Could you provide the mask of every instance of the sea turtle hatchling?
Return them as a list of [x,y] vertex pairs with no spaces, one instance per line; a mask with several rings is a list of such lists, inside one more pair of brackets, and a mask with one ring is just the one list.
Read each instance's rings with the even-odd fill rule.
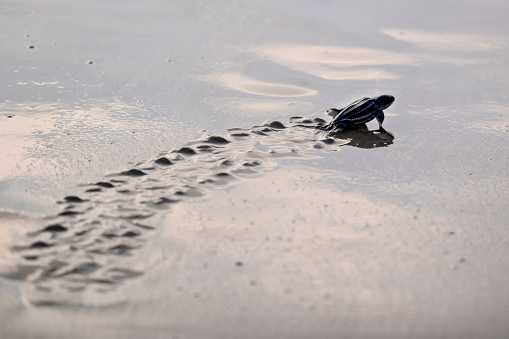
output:
[[379,131],[385,132],[382,126],[384,118],[384,114],[383,110],[387,109],[396,99],[390,95],[382,95],[374,98],[370,98],[366,97],[358,100],[341,109],[332,108],[327,111],[327,114],[334,117],[333,121],[324,126],[320,127],[321,130],[329,131],[331,133],[340,133],[345,129],[359,127],[376,118],[379,124]]

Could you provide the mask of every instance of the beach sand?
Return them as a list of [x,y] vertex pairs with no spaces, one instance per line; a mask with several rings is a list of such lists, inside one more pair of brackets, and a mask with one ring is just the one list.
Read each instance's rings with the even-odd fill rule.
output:
[[[309,1],[238,1],[167,3],[163,1],[121,2],[20,1],[0,3],[1,76],[0,86],[0,338],[343,338],[505,338],[509,336],[509,275],[504,271],[509,264],[509,167],[508,28],[506,23],[509,7],[503,1],[387,2],[336,3]],[[357,99],[387,93],[397,99],[387,111],[384,126],[395,138],[374,131],[378,124],[331,138],[313,128],[331,107],[342,107]]]

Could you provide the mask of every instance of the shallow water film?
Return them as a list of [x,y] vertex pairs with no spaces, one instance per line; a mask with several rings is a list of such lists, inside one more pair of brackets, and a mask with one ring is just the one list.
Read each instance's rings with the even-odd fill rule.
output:
[[[221,1],[146,1],[0,1],[1,76],[0,85],[0,338],[449,338],[509,338],[509,210],[509,25],[509,5],[502,1],[335,1]],[[332,136],[316,128],[331,121],[326,112],[330,107],[341,108],[362,97],[392,94],[397,100],[385,112],[384,133],[375,122]]]

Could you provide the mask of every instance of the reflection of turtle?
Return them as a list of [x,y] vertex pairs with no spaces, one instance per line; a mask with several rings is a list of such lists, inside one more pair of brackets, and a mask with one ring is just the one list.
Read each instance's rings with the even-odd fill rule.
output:
[[358,100],[341,109],[337,109],[333,108],[327,111],[328,115],[335,117],[333,121],[327,125],[319,128],[333,133],[341,133],[344,129],[361,126],[370,121],[376,118],[380,127],[380,131],[384,132],[382,125],[384,118],[383,110],[389,107],[394,102],[395,98],[390,95],[382,95],[375,98],[370,98],[366,97]]
[[393,144],[394,136],[390,132],[384,131],[380,131],[368,130],[365,125],[359,128],[351,129],[347,129],[341,133],[334,136],[335,138],[348,141],[344,145],[352,146],[359,148],[368,149],[380,147],[386,147]]

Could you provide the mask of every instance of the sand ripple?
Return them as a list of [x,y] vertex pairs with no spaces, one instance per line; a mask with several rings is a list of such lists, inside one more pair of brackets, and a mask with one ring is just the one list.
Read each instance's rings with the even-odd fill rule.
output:
[[286,124],[276,121],[249,128],[231,128],[226,136],[209,136],[188,142],[179,149],[160,154],[155,159],[139,164],[133,168],[108,175],[102,181],[86,185],[82,196],[67,196],[61,201],[62,211],[57,215],[46,218],[38,231],[28,235],[26,243],[12,248],[22,258],[16,273],[10,273],[7,278],[31,281],[38,289],[48,291],[60,288],[70,291],[81,291],[92,286],[107,290],[144,273],[147,266],[131,266],[128,259],[135,256],[136,251],[147,243],[148,233],[161,226],[161,221],[174,204],[213,196],[213,191],[219,188],[233,186],[237,181],[259,176],[267,171],[276,169],[286,159],[310,159],[325,156],[326,152],[337,151],[345,145],[367,148],[387,146],[392,143],[392,136],[362,129],[343,133],[338,139],[329,137],[313,128],[318,124],[326,123],[323,119],[294,117]]

